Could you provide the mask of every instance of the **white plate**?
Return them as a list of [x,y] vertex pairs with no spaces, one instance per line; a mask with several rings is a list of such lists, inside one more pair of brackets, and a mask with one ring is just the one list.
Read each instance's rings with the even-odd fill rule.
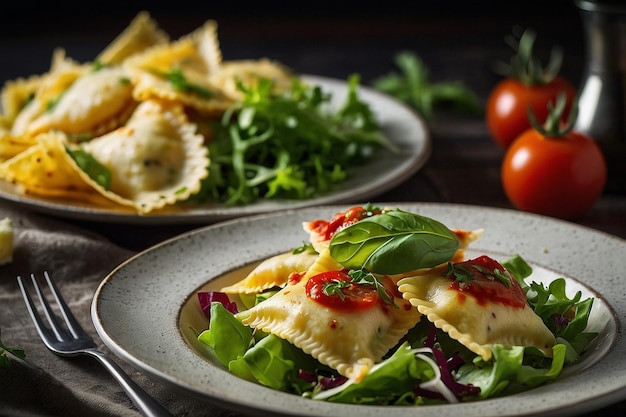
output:
[[[431,139],[425,123],[418,115],[409,108],[391,97],[365,86],[360,86],[359,97],[370,106],[386,135],[400,149],[400,153],[395,154],[385,149],[381,150],[376,159],[361,167],[356,167],[350,172],[351,176],[348,180],[340,184],[331,192],[306,200],[267,200],[244,206],[227,206],[223,204],[211,203],[193,206],[181,204],[147,215],[139,215],[127,208],[111,209],[98,207],[92,204],[73,201],[66,199],[55,199],[23,194],[12,184],[0,180],[0,198],[37,211],[62,217],[116,223],[149,224],[194,224],[214,222],[254,214],[328,204],[339,204],[354,201],[367,201],[398,185],[409,178],[423,166],[429,158],[431,150]],[[308,83],[320,85],[324,91],[332,94],[331,104],[336,106],[342,104],[347,95],[348,87],[345,81],[310,75],[302,76]]]
[[309,208],[270,215],[266,214],[226,222],[196,230],[164,242],[133,257],[112,271],[99,286],[92,305],[92,317],[99,335],[112,351],[141,371],[203,399],[236,411],[256,415],[279,415],[363,417],[385,415],[389,417],[430,417],[434,410],[439,417],[571,415],[599,408],[626,398],[626,346],[623,323],[626,319],[626,256],[626,241],[610,235],[562,221],[510,210],[465,205],[385,203],[385,207],[397,207],[440,220],[450,228],[485,229],[483,236],[474,244],[468,256],[488,254],[501,260],[518,253],[534,267],[535,278],[543,282],[562,276],[567,279],[569,291],[582,291],[584,297],[596,297],[589,322],[590,330],[599,332],[600,336],[579,364],[569,368],[556,382],[517,395],[490,400],[460,404],[417,407],[361,406],[320,402],[272,390],[237,378],[199,354],[193,330],[202,331],[207,323],[198,306],[195,293],[200,289],[216,289],[234,280],[221,275],[300,245],[308,237],[301,228],[302,221],[328,217],[348,207],[342,206]]

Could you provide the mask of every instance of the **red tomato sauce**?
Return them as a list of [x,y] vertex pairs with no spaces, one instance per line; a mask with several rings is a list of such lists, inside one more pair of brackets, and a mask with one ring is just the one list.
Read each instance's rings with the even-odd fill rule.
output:
[[368,212],[363,206],[355,206],[343,212],[335,214],[330,221],[320,219],[310,222],[311,227],[315,232],[329,240],[336,232],[353,224],[371,215],[380,213],[380,210],[376,210],[372,212]]
[[[473,296],[477,301],[479,305],[485,305],[489,302],[497,303],[518,308],[522,308],[527,305],[527,298],[522,288],[515,278],[511,276],[501,264],[495,260],[484,255],[477,258],[454,264],[455,267],[463,268],[471,273],[471,280],[467,282],[462,282],[455,280],[450,286],[450,288],[458,291],[458,299],[459,303],[463,303],[468,295]],[[510,283],[508,286],[492,274],[497,269],[502,273],[510,277]],[[450,275],[449,278],[455,279],[454,275]]]
[[[379,297],[377,289],[373,286],[360,284],[352,282],[349,274],[344,271],[326,271],[309,278],[305,285],[306,295],[316,302],[326,307],[337,310],[348,311],[365,310],[373,307],[379,302]],[[341,284],[341,287],[335,292],[327,294],[323,291],[326,284]]]

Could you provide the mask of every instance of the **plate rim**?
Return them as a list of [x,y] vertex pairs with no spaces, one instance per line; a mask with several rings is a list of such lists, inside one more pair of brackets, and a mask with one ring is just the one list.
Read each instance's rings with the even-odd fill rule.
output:
[[[251,409],[249,404],[234,404],[227,396],[221,397],[197,391],[181,384],[162,371],[142,362],[116,343],[115,338],[109,335],[99,316],[103,288],[110,284],[120,270],[148,255],[168,249],[168,247],[204,234],[211,234],[216,229],[226,229],[247,224],[260,224],[265,221],[285,216],[296,216],[307,213],[345,209],[343,205],[326,205],[292,210],[281,213],[262,213],[258,215],[235,219],[203,227],[186,232],[157,244],[137,254],[120,264],[104,278],[95,293],[91,310],[93,322],[99,335],[108,347],[118,356],[140,370],[175,388],[181,389],[199,398],[232,410],[248,414],[261,411],[282,415],[288,414],[284,408],[276,408],[269,403],[260,409]],[[548,224],[554,227],[597,237],[605,244],[626,248],[626,241],[616,236],[588,227],[553,218],[504,208],[448,203],[400,203],[379,203],[387,207],[416,208],[420,211],[441,209],[454,211],[465,210],[494,214]],[[571,403],[560,400],[553,406],[543,406],[531,411],[526,410],[517,412],[504,409],[498,416],[572,415],[597,409],[626,398],[626,380],[620,386],[609,391],[600,392],[599,396],[588,398],[583,395],[581,400]],[[504,406],[525,397],[534,398],[537,389],[513,396],[467,403],[436,406],[443,416],[459,414],[480,416],[484,415],[486,408]],[[330,408],[334,407],[347,416],[372,416],[383,409],[391,416],[423,416],[432,411],[432,407],[410,407],[410,413],[392,407],[376,406],[362,406],[335,404]],[[607,305],[614,310],[617,329],[616,339],[612,349],[618,353],[626,353],[626,348],[623,336],[626,310],[626,304],[622,300],[617,306],[607,301]],[[303,410],[300,415],[305,416],[317,416],[326,415],[329,411],[327,406],[317,407],[322,404],[332,403],[319,403],[314,405],[322,412]],[[606,301],[611,294],[594,287],[593,289]],[[599,362],[616,361],[607,356],[619,356],[612,352]],[[278,393],[286,396],[295,397],[291,394]],[[351,414],[350,410],[357,410],[358,413]],[[531,263],[542,264],[531,259]],[[178,314],[174,321],[178,324]]]
[[[22,194],[14,184],[0,180],[0,199],[12,204],[46,214],[77,220],[142,225],[166,225],[211,223],[281,210],[289,210],[322,205],[345,203],[355,199],[366,200],[371,199],[401,184],[421,169],[430,158],[432,151],[432,137],[426,121],[409,106],[387,94],[367,85],[359,85],[360,97],[371,105],[380,102],[402,111],[406,117],[404,122],[412,124],[415,131],[411,138],[400,138],[411,144],[410,152],[402,159],[402,163],[387,173],[384,181],[377,181],[371,188],[362,183],[358,185],[357,192],[352,191],[345,182],[337,185],[339,189],[305,200],[267,200],[248,205],[231,207],[217,203],[209,203],[205,205],[168,207],[158,212],[142,215],[122,206],[109,209],[77,201],[49,199],[41,196],[31,196]],[[347,80],[318,75],[302,74],[301,78],[306,82],[321,85],[324,91],[337,88],[344,90],[348,88]],[[344,99],[335,95],[335,101]]]

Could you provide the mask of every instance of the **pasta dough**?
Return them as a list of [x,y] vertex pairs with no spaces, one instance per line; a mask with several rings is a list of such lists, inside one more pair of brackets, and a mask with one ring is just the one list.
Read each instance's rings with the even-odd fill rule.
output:
[[[520,346],[535,346],[549,356],[555,341],[554,336],[526,302],[521,306],[516,306],[485,297],[478,297],[466,292],[461,292],[452,285],[454,279],[447,277],[445,265],[413,276],[406,277],[398,281],[398,289],[408,301],[427,317],[429,321],[485,360],[489,360],[493,354],[488,345],[497,344]],[[512,278],[511,286],[520,285]]]
[[333,260],[326,249],[298,283],[287,285],[279,292],[251,309],[238,313],[238,318],[245,324],[276,335],[290,342],[323,363],[333,368],[346,377],[359,381],[368,373],[372,366],[382,358],[419,319],[420,313],[399,296],[394,299],[398,308],[378,303],[373,307],[366,310],[347,312],[326,307],[307,297],[305,289],[306,280],[324,271],[340,270],[341,266]]

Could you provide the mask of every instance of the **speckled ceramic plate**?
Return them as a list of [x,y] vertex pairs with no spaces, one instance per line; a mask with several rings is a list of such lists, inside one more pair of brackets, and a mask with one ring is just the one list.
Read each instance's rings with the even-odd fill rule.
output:
[[276,415],[364,417],[385,415],[389,417],[415,417],[436,415],[440,417],[572,415],[587,412],[626,398],[626,346],[623,323],[626,318],[626,241],[591,229],[548,218],[510,210],[470,206],[438,204],[389,204],[385,207],[397,207],[440,220],[449,227],[468,229],[485,228],[485,233],[472,246],[469,257],[484,253],[501,260],[518,253],[534,267],[534,280],[546,282],[560,276],[566,277],[570,291],[582,291],[584,297],[595,297],[588,328],[601,334],[577,365],[569,367],[559,379],[551,384],[512,396],[470,403],[419,407],[390,407],[337,404],[315,401],[276,391],[237,378],[199,353],[194,331],[203,330],[207,325],[196,300],[196,292],[201,289],[217,289],[238,279],[227,273],[273,255],[300,246],[307,237],[300,226],[303,221],[330,217],[347,206],[326,206],[233,220],[193,231],[162,243],[130,259],[111,272],[98,287],[92,306],[92,317],[99,335],[112,351],[141,371],[205,400],[242,413],[267,416]]
[[[387,95],[362,85],[359,91],[360,98],[368,104],[376,116],[384,132],[401,152],[395,153],[382,149],[376,159],[361,167],[355,167],[351,172],[351,176],[329,193],[305,200],[262,200],[246,206],[227,206],[223,204],[213,203],[199,205],[177,204],[147,215],[138,215],[127,207],[111,208],[103,208],[91,204],[62,199],[55,199],[23,194],[12,184],[0,180],[0,198],[18,205],[41,212],[67,218],[101,222],[133,224],[205,224],[245,216],[286,209],[292,209],[329,204],[340,204],[353,201],[368,201],[407,180],[425,164],[431,154],[431,139],[425,123],[418,115],[406,106]],[[318,76],[306,75],[304,79],[311,84],[318,85],[326,92],[332,95],[331,105],[336,106],[342,105],[349,89],[345,81]]]

